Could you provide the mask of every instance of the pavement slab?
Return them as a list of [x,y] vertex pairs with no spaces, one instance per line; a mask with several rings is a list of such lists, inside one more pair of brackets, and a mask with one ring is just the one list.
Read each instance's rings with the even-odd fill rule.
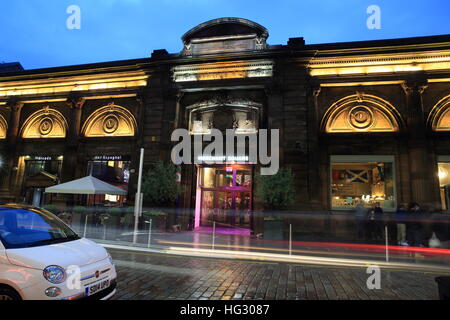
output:
[[405,271],[381,269],[381,289],[368,289],[366,283],[369,276],[365,268],[359,267],[346,268],[280,263],[193,257],[128,251],[124,250],[109,249],[116,265],[118,276],[117,294],[112,299],[125,300],[143,299],[158,300],[275,300],[389,300],[405,299],[412,300],[438,300],[438,289],[434,279],[438,274],[415,271]]

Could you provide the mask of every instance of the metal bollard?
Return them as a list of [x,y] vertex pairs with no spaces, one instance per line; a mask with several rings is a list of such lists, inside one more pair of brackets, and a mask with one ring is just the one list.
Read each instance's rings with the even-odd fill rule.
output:
[[150,248],[151,244],[151,240],[152,224],[152,219],[149,219],[149,229],[148,244],[148,248]]
[[85,223],[83,237],[84,238],[86,237],[87,223],[88,218],[88,214],[87,213],[85,219]]
[[213,225],[213,231],[212,246],[212,250],[214,250],[215,244],[215,235],[216,223],[214,220]]
[[386,224],[385,227],[385,238],[386,254],[386,262],[389,262],[389,256],[388,239],[388,229]]
[[292,255],[292,224],[290,224],[289,227],[289,255]]

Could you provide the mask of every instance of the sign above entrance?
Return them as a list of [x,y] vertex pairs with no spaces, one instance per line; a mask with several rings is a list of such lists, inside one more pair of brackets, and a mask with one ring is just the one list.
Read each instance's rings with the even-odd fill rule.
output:
[[198,156],[197,159],[200,163],[200,161],[211,162],[221,162],[219,163],[228,162],[247,162],[249,161],[249,157],[245,155],[246,156],[205,156],[201,155],[203,156]]
[[[192,160],[195,164],[200,164],[204,162],[208,164],[213,164],[231,162],[229,163],[241,162],[249,164],[261,164],[260,170],[262,175],[272,175],[277,173],[279,168],[279,129],[270,129],[270,143],[267,129],[260,129],[258,134],[236,134],[233,129],[225,129],[225,138],[221,130],[214,128],[211,129],[211,134],[205,135],[191,135],[187,129],[179,128],[174,130],[171,136],[171,141],[180,141],[172,148],[171,155],[171,159],[173,163],[177,165],[184,164],[192,164]],[[204,141],[209,143],[205,146]],[[225,154],[222,152],[226,150]]]
[[90,160],[97,161],[128,161],[130,160],[130,156],[124,155],[98,155],[90,158]]
[[25,155],[24,160],[29,161],[29,160],[34,161],[45,161],[62,160],[63,158],[63,156],[50,156],[44,155],[46,156],[35,155],[31,155],[33,156],[26,156]]

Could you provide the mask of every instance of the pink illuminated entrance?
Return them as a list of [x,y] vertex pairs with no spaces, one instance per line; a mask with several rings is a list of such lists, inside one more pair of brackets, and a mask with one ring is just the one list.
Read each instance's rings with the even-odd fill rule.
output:
[[251,229],[252,217],[252,167],[248,165],[227,165],[221,166],[198,167],[195,227],[198,228],[211,227],[215,221],[217,228]]

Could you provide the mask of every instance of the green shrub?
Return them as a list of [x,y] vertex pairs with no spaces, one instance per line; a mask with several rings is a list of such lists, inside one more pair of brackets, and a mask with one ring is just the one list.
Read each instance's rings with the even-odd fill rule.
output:
[[83,206],[74,206],[73,208],[73,212],[76,213],[81,214],[86,212],[87,210],[87,208]]
[[258,201],[263,205],[265,209],[274,210],[281,210],[285,209],[291,205],[294,204],[296,196],[294,184],[294,176],[290,168],[280,168],[276,175],[262,175],[258,174],[256,177],[256,189],[255,194]]
[[154,206],[169,206],[175,203],[179,190],[179,186],[176,182],[176,166],[169,162],[167,163],[161,161],[152,165],[143,179],[142,188],[145,203]]
[[125,213],[129,214],[130,213],[134,214],[134,206],[130,206],[125,208]]
[[108,215],[115,216],[121,216],[122,212],[121,208],[113,207],[111,208],[110,208],[108,213],[110,214]]
[[146,212],[143,212],[143,215],[146,216],[165,216],[169,215],[165,212],[159,211],[150,211]]
[[48,211],[55,214],[56,212],[57,214],[58,208],[56,205],[50,204],[46,204],[48,205],[44,205],[43,208]]

